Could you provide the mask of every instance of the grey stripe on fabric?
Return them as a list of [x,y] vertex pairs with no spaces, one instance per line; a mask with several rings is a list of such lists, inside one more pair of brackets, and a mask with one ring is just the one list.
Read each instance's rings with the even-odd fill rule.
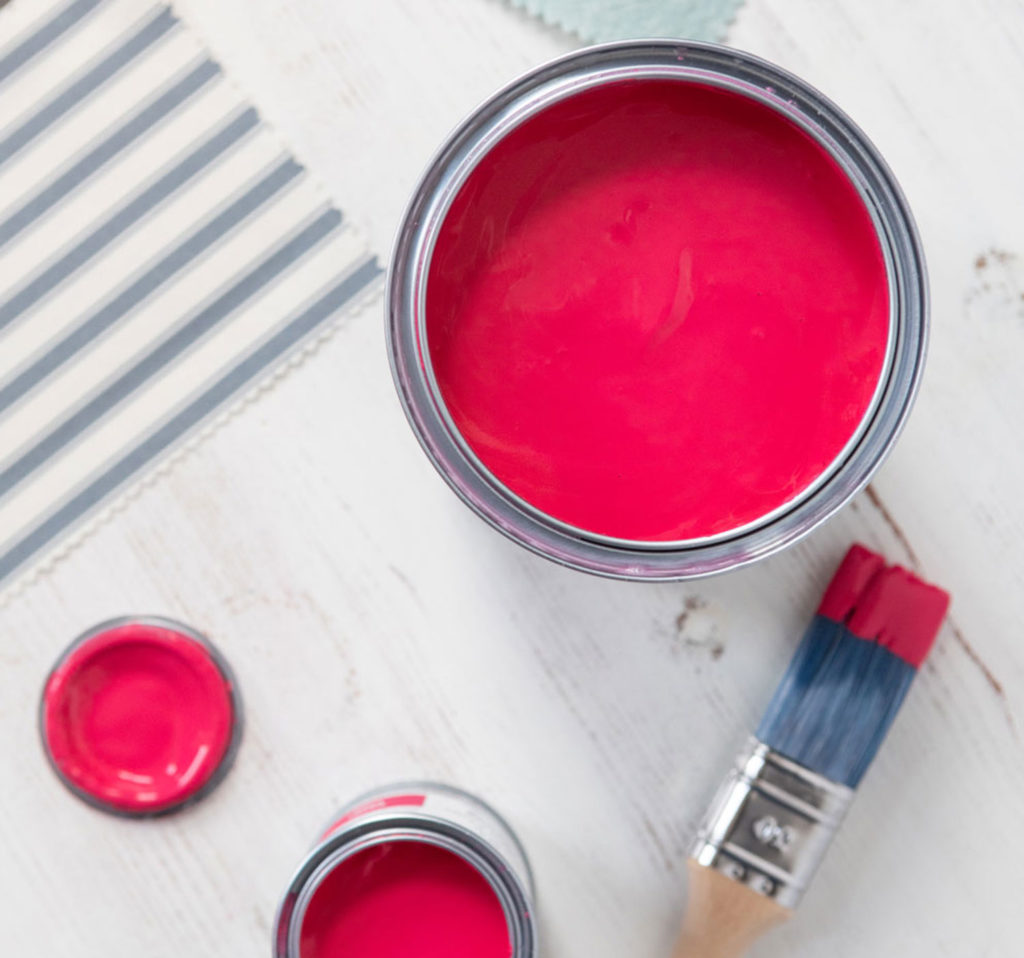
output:
[[82,434],[86,430],[156,375],[198,339],[206,334],[319,242],[339,225],[342,214],[330,208],[250,270],[240,280],[203,308],[138,362],[94,396],[65,420],[43,436],[0,474],[0,496],[4,495]]
[[0,305],[0,330],[2,330],[100,252],[135,223],[214,161],[258,125],[258,115],[254,108],[248,108],[211,136],[68,251]]
[[193,233],[125,288],[13,378],[0,389],[0,414],[94,340],[162,285],[299,175],[303,168],[289,158],[276,167],[242,195]]
[[5,578],[63,532],[81,519],[110,493],[127,481],[292,348],[324,321],[368,287],[382,272],[377,260],[369,258],[286,326],[232,368],[197,398],[182,409],[137,446],[65,503],[31,532],[0,555],[0,579]]
[[86,72],[20,124],[0,142],[0,167],[129,63],[171,29],[178,22],[169,9],[164,8],[157,16],[151,19],[99,63]]
[[0,224],[0,247],[4,246],[74,189],[217,75],[221,70],[213,61],[204,60],[85,155],[69,169],[41,190]]
[[102,0],[76,0],[46,23],[42,25],[24,40],[0,59],[0,84],[57,39],[99,5]]

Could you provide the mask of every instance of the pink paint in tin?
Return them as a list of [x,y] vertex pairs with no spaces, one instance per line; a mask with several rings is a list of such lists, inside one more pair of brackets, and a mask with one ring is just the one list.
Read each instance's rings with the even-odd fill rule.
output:
[[294,876],[275,920],[275,958],[396,958],[536,958],[536,942],[532,878],[524,852],[508,825],[488,805],[458,789],[429,782],[385,787],[351,804],[327,829]]
[[579,51],[522,77],[487,101],[445,143],[414,195],[396,245],[389,281],[389,339],[396,384],[416,434],[445,479],[476,512],[522,545],[567,565],[623,578],[688,578],[742,565],[792,543],[834,512],[865,483],[896,439],[921,374],[927,317],[923,258],[910,213],[889,170],[859,129],[819,92],[771,64],[723,46],[667,41],[631,41]]

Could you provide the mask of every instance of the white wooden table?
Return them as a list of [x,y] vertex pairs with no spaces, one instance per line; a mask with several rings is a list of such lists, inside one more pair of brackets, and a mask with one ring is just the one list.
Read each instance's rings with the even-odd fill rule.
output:
[[[872,136],[899,176],[918,218],[933,275],[934,325],[928,375],[909,429],[871,488],[808,542],[752,569],[691,585],[618,584],[563,570],[508,543],[467,512],[432,471],[403,420],[388,374],[379,304],[348,324],[300,370],[237,416],[41,579],[10,600],[0,619],[0,921],[3,955],[110,958],[269,955],[269,925],[280,891],[321,823],[357,791],[398,778],[430,776],[475,789],[505,811],[527,844],[538,878],[545,955],[561,958],[655,958],[666,954],[685,898],[683,859],[700,813],[746,731],[755,723],[836,560],[855,538],[953,590],[954,611],[797,919],[756,949],[756,956],[1014,957],[1024,952],[1018,917],[1024,840],[1024,629],[1024,374],[1024,2],[1007,0],[749,0],[728,40],[796,71],[838,101]],[[407,195],[439,139],[474,104],[517,73],[575,45],[495,0],[180,0],[178,5],[284,136],[385,254]],[[68,795],[45,766],[34,728],[38,691],[52,659],[74,634],[102,618],[134,611],[172,614],[208,632],[235,665],[249,717],[238,765],[218,792],[194,810],[160,822],[130,823],[100,815]]]

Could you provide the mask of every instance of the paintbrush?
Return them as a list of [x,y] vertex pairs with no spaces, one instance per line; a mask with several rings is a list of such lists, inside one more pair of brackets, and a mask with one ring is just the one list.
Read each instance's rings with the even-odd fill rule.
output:
[[755,734],[739,757],[704,818],[689,862],[689,901],[675,958],[739,958],[760,934],[791,916],[848,808],[857,787],[887,733],[913,679],[931,647],[949,604],[949,594],[856,544],[840,564],[805,635]]

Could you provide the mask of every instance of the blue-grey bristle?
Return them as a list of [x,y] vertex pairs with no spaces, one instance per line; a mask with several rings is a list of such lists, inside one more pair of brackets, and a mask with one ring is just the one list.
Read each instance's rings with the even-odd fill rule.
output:
[[815,617],[765,713],[756,734],[766,745],[830,780],[856,788],[873,759],[899,709],[916,672],[910,664],[877,643],[853,635],[844,625],[820,615]]

